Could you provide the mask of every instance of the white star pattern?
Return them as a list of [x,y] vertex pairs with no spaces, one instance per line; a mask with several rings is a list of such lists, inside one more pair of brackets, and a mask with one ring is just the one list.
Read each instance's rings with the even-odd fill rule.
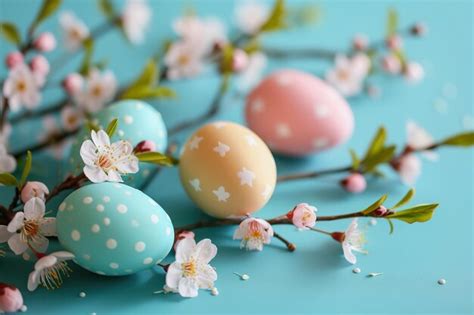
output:
[[240,179],[240,185],[247,185],[251,187],[252,187],[253,183],[253,181],[255,178],[256,177],[254,173],[253,172],[248,170],[244,167],[243,166],[242,170],[237,173],[237,174]]
[[217,123],[213,123],[213,126],[218,129],[222,128],[227,124],[224,122],[215,122]]
[[266,200],[270,195],[272,191],[272,186],[268,184],[266,184],[265,187],[264,191],[261,194]]
[[191,150],[194,150],[199,148],[199,145],[200,143],[203,139],[203,137],[198,136],[194,136],[192,140],[189,142],[189,146]]
[[213,148],[213,151],[217,152],[221,157],[224,157],[226,154],[230,149],[231,148],[227,145],[219,141],[217,146]]
[[323,104],[319,104],[314,107],[314,110],[316,118],[320,119],[328,117],[329,113],[329,109],[327,105]]
[[194,188],[195,191],[201,191],[200,182],[201,181],[197,178],[194,179],[190,180],[189,181],[190,185]]
[[227,202],[227,200],[230,196],[230,193],[226,192],[225,188],[223,186],[219,186],[217,190],[213,190],[214,195],[217,197],[219,202]]
[[251,135],[246,135],[246,137],[247,143],[251,146],[256,146],[257,144],[257,142],[255,138]]
[[258,98],[253,101],[252,100],[251,109],[253,113],[261,113],[264,109],[265,105],[262,99]]
[[288,86],[292,81],[290,77],[284,74],[280,74],[282,75],[277,76],[276,81],[277,79],[277,83],[281,86]]
[[287,124],[279,123],[281,124],[277,124],[276,129],[277,136],[281,138],[289,138],[291,135],[291,131]]
[[324,138],[317,138],[313,141],[313,145],[316,149],[320,149],[326,147],[328,144],[328,139]]

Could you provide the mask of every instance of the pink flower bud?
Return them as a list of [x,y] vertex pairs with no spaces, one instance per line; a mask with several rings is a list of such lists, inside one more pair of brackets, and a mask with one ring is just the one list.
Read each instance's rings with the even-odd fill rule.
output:
[[297,205],[294,209],[287,214],[287,217],[292,220],[293,225],[301,229],[305,229],[309,228],[314,227],[317,218],[316,213],[317,209],[315,207],[311,206],[306,203],[302,203]]
[[366,190],[367,184],[365,178],[362,174],[358,173],[353,173],[341,181],[341,186],[347,191],[353,193],[360,193]]
[[135,153],[146,152],[152,152],[156,150],[156,146],[154,142],[150,140],[145,140],[140,142],[135,146],[134,151]]
[[40,182],[36,181],[28,181],[21,191],[21,199],[23,203],[27,203],[30,199],[35,197],[40,199],[45,200],[45,195],[49,194],[49,190],[46,185]]
[[50,68],[49,63],[45,57],[41,55],[34,56],[30,63],[30,67],[34,73],[35,73],[44,77],[45,76],[49,73]]
[[3,283],[0,283],[0,312],[12,313],[17,312],[22,308],[23,304],[23,298],[21,292],[15,287],[11,285]]
[[382,62],[382,66],[385,71],[392,74],[396,74],[400,72],[402,67],[401,63],[398,57],[392,54],[383,57]]
[[401,37],[398,35],[392,35],[386,39],[386,44],[389,49],[394,50],[399,50],[401,49],[403,45],[403,41]]
[[80,91],[82,89],[83,83],[83,78],[80,74],[76,73],[72,73],[68,75],[67,75],[62,84],[64,89],[69,95],[73,95]]
[[387,208],[384,206],[382,205],[380,206],[372,213],[376,216],[383,216],[387,214],[388,212]]
[[422,23],[416,23],[415,26],[414,24],[410,30],[410,31],[412,35],[420,37],[426,35],[427,31],[427,30],[426,26]]
[[242,71],[248,66],[249,60],[248,56],[246,52],[240,49],[237,49],[234,51],[232,63],[233,62],[232,66],[234,71],[238,72]]
[[55,38],[53,34],[49,32],[44,32],[39,35],[36,39],[33,44],[35,48],[39,51],[44,52],[48,52],[54,50],[56,46],[56,42]]
[[175,242],[173,247],[175,251],[178,245],[183,239],[190,238],[194,239],[195,237],[195,236],[194,232],[190,231],[183,231],[179,232],[175,239]]
[[414,62],[409,62],[406,66],[404,71],[404,75],[407,81],[414,83],[418,82],[422,80],[424,76],[424,70],[422,66],[418,63]]
[[368,45],[368,38],[363,34],[359,34],[355,35],[352,42],[353,48],[354,50],[363,51],[367,49]]
[[21,52],[16,51],[10,53],[6,56],[5,63],[8,68],[11,69],[18,65],[23,63],[24,62],[24,58]]

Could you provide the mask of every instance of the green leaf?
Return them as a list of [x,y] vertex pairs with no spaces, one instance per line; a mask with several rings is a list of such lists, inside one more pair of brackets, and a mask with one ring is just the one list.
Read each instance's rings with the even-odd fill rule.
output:
[[118,126],[118,119],[116,118],[109,123],[106,129],[106,132],[110,138],[113,136]]
[[115,14],[115,10],[111,1],[109,0],[98,0],[98,5],[101,11],[106,17],[110,19],[114,18]]
[[43,3],[37,15],[32,24],[30,29],[34,30],[39,24],[45,20],[50,16],[58,9],[62,2],[62,0],[43,0]]
[[368,148],[365,155],[364,160],[373,155],[377,153],[384,147],[386,140],[387,134],[386,130],[382,125],[377,131]]
[[395,213],[386,217],[392,219],[396,219],[401,220],[408,223],[423,222],[429,221],[432,217],[434,211],[438,206],[438,204],[423,204],[410,208],[406,209],[402,211],[395,212]]
[[178,160],[170,156],[157,152],[144,152],[140,153],[135,154],[141,162],[149,163],[166,166],[173,166],[178,164],[179,162]]
[[393,206],[392,209],[393,209],[397,208],[406,204],[412,199],[415,194],[415,189],[413,188],[411,188],[398,203]]
[[260,29],[261,32],[269,32],[279,30],[287,27],[287,20],[286,22],[287,13],[284,0],[276,0],[274,6],[270,15],[266,22],[262,26]]
[[0,173],[0,183],[1,185],[10,186],[17,186],[18,184],[17,180],[12,174],[8,173]]
[[97,124],[94,124],[94,122],[92,120],[88,119],[85,124],[86,126],[89,130],[90,131],[96,131],[96,132],[101,129],[100,128]]
[[382,205],[384,205],[383,204],[387,198],[387,196],[385,193],[384,195],[368,207],[360,212],[362,212],[362,214],[367,215],[374,211]]
[[370,156],[362,162],[363,165],[366,171],[369,172],[373,171],[378,165],[388,162],[393,159],[396,150],[396,146],[392,145],[391,146],[385,147],[378,152]]
[[13,23],[5,22],[0,22],[0,34],[8,41],[16,45],[20,45],[21,41],[21,37],[16,27]]
[[389,229],[389,234],[393,234],[394,230],[394,225],[392,221],[393,220],[386,218],[388,219],[386,219],[389,224],[390,230]]
[[389,8],[387,19],[387,37],[395,35],[397,31],[398,25],[398,15],[395,9],[391,8],[390,10]]
[[21,189],[24,185],[26,182],[31,170],[32,164],[32,155],[31,151],[27,151],[27,154],[24,167],[22,173],[20,181],[18,184],[18,188]]
[[152,86],[156,85],[158,76],[158,70],[156,64],[156,63],[153,59],[149,59],[145,65],[142,71],[138,77],[128,88],[125,92],[125,93],[129,90],[137,88],[140,88]]
[[360,162],[361,162],[357,155],[357,154],[353,149],[349,149],[350,153],[352,162],[352,170],[356,171],[358,170],[360,166]]
[[176,97],[176,93],[172,89],[167,87],[160,86],[158,87],[137,87],[133,89],[125,91],[121,96],[120,94],[120,99],[153,99],[172,98]]
[[91,68],[92,58],[93,57],[94,43],[93,39],[89,37],[83,41],[84,55],[80,68],[79,73],[83,75],[87,75],[89,72]]
[[466,146],[466,147],[474,145],[474,132],[470,131],[472,132],[467,132],[458,134],[454,136],[448,138],[443,141],[442,141],[441,145],[460,146]]
[[233,71],[233,63],[234,47],[230,44],[228,44],[224,46],[222,50],[222,54],[220,62],[220,69],[221,73],[225,74],[234,72]]

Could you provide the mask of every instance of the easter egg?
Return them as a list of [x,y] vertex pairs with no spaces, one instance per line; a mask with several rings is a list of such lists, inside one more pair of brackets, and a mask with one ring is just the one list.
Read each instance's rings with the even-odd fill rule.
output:
[[274,73],[265,78],[247,97],[245,113],[248,126],[266,142],[273,151],[286,155],[301,156],[329,149],[348,140],[351,136],[354,128],[354,119],[352,111],[343,97],[332,87],[318,78],[310,74],[294,70],[282,70]]
[[169,217],[159,204],[142,192],[124,184],[106,182],[83,186],[72,193],[60,204],[56,222],[57,226],[58,239],[63,247],[75,255],[75,262],[85,269],[98,274],[112,276],[131,274],[152,267],[166,257],[172,247],[174,240],[174,231],[172,223]]
[[183,146],[179,166],[181,181],[188,195],[203,211],[212,216],[220,218],[245,215],[257,211],[265,205],[272,195],[276,182],[276,167],[274,159],[269,149],[257,135],[247,128],[238,124],[229,122],[215,122],[203,126],[191,136]]
[[[122,140],[128,141],[135,147],[139,143],[145,140],[151,141],[156,146],[154,151],[165,152],[167,145],[167,132],[160,113],[147,103],[136,100],[124,100],[111,105],[98,112],[93,118],[92,122],[104,130],[112,120],[118,118],[118,126],[116,131],[111,140],[111,142]],[[90,139],[90,130],[86,125],[76,137],[70,152],[69,165],[70,170],[75,174],[82,172],[84,165],[79,152],[83,141]],[[147,163],[140,163],[139,168],[139,172],[135,174],[128,174],[121,176],[126,184],[139,188],[150,174],[157,166]]]

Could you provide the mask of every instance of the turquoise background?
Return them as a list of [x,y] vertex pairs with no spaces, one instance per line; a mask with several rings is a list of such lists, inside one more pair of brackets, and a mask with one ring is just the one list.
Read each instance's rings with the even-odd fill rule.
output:
[[[472,313],[473,309],[473,173],[473,151],[461,149],[443,149],[438,163],[424,162],[423,174],[416,184],[417,194],[412,203],[439,202],[440,206],[430,223],[411,225],[396,222],[394,235],[388,235],[388,227],[383,221],[367,230],[369,256],[358,255],[358,265],[363,271],[357,275],[351,273],[353,267],[342,258],[340,245],[324,236],[309,232],[297,232],[294,228],[277,226],[275,230],[297,244],[297,251],[289,254],[276,239],[260,253],[240,251],[238,242],[231,239],[234,228],[206,229],[197,232],[197,239],[210,237],[220,250],[211,264],[217,268],[219,296],[215,297],[203,290],[197,299],[183,299],[176,295],[152,295],[163,286],[164,274],[160,270],[143,272],[134,276],[115,278],[104,278],[74,266],[74,272],[61,289],[54,291],[39,290],[33,293],[26,293],[26,283],[32,264],[16,257],[0,258],[0,280],[18,285],[24,293],[30,314],[89,314],[226,313]],[[387,128],[392,142],[402,144],[405,137],[404,127],[407,119],[416,120],[437,138],[463,130],[461,120],[464,115],[473,113],[472,75],[473,71],[473,4],[469,1],[330,1],[318,2],[323,12],[323,21],[314,27],[291,30],[268,36],[264,42],[280,47],[322,47],[346,49],[354,32],[364,32],[374,40],[383,37],[387,7],[393,6],[399,11],[402,26],[422,19],[429,27],[429,34],[423,40],[406,40],[408,56],[422,62],[426,70],[426,79],[417,86],[408,85],[403,80],[382,77],[375,80],[383,90],[382,98],[375,100],[363,97],[350,100],[356,119],[355,135],[347,144],[329,152],[304,159],[277,158],[278,173],[325,168],[347,164],[349,160],[348,148],[363,149],[378,126],[383,123]],[[201,15],[218,15],[230,23],[235,1],[172,1],[152,1],[154,16],[152,30],[145,45],[133,47],[125,43],[118,31],[109,33],[97,45],[97,59],[106,58],[122,83],[138,74],[147,57],[161,46],[161,40],[172,35],[169,22],[191,4]],[[370,181],[370,188],[362,195],[348,195],[337,186],[338,177],[278,185],[273,198],[259,214],[263,217],[272,217],[288,210],[301,201],[318,206],[320,216],[362,209],[385,192],[390,194],[388,205],[398,200],[407,190],[388,169],[389,178]],[[162,113],[167,127],[205,111],[218,85],[216,76],[207,72],[197,80],[176,82],[170,85],[180,94],[177,100],[153,103]],[[203,216],[186,196],[179,182],[177,169],[166,169],[146,192],[161,204],[176,225],[193,222]],[[0,5],[0,19],[14,20],[25,30],[40,3],[36,1],[1,0]],[[94,3],[83,1],[65,1],[63,8],[72,9],[92,26],[100,23],[101,17]],[[267,71],[284,67],[292,67],[320,74],[329,64],[324,61],[308,60],[271,62]],[[225,99],[219,118],[243,122],[243,100],[232,94]],[[44,178],[47,169],[49,182],[57,182],[59,176],[50,157],[38,155],[35,160],[36,178]],[[457,98],[447,98],[448,112],[444,115],[434,109],[434,101],[444,96],[442,90],[447,82],[457,86]],[[12,143],[26,145],[32,138],[23,127],[14,131],[17,140]],[[330,223],[320,223],[318,227],[330,230],[343,230],[349,222],[341,221]],[[251,278],[248,282],[240,281],[232,272],[247,273]],[[57,19],[45,23],[40,29],[57,29]],[[60,91],[50,90],[45,97],[52,99],[60,95]],[[381,277],[365,278],[368,272],[384,272]],[[1,41],[1,56],[12,48]],[[176,138],[181,142],[193,131],[189,130]],[[446,278],[447,284],[441,287],[436,283],[439,278]],[[83,300],[77,296],[82,290],[88,294]],[[2,201],[8,195],[2,187]],[[300,1],[290,1],[291,5],[304,3]]]

